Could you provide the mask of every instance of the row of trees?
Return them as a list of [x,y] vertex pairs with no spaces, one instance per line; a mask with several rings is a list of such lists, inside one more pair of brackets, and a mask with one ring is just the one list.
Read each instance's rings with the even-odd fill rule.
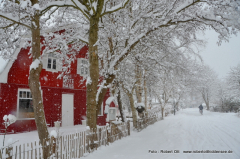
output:
[[228,74],[225,78],[220,80],[217,75],[209,66],[203,65],[199,67],[197,72],[194,76],[192,85],[188,85],[191,87],[187,90],[189,90],[184,97],[184,100],[186,100],[186,106],[195,106],[195,107],[203,103],[206,105],[207,110],[217,111],[224,112],[235,112],[239,111],[240,106],[240,102],[239,97],[240,97],[239,84],[240,78],[239,73],[240,69],[239,65],[235,67],[231,68],[231,69]]
[[[41,142],[49,136],[46,125],[40,87],[39,77],[42,69],[42,58],[49,53],[53,52],[60,58],[59,63],[74,60],[74,52],[81,48],[83,44],[87,44],[89,48],[88,58],[89,60],[89,75],[87,78],[87,124],[92,128],[96,128],[98,110],[100,109],[104,97],[109,87],[113,94],[121,95],[121,91],[125,92],[128,96],[132,110],[134,121],[136,121],[137,116],[134,112],[134,103],[133,92],[135,91],[137,102],[141,103],[144,89],[145,106],[147,103],[147,97],[155,95],[159,100],[163,111],[170,99],[174,99],[178,104],[187,88],[190,83],[194,83],[194,79],[188,78],[197,73],[191,68],[196,64],[192,58],[196,55],[196,46],[203,43],[201,40],[197,39],[196,35],[199,31],[203,32],[210,28],[215,30],[219,35],[219,43],[223,40],[227,40],[231,34],[236,34],[240,29],[240,13],[239,8],[240,4],[239,0],[224,1],[220,0],[205,1],[199,0],[172,0],[168,1],[146,0],[107,0],[15,0],[1,0],[0,3],[0,43],[1,55],[5,58],[11,58],[15,49],[24,43],[26,47],[31,46],[31,50],[30,54],[33,62],[38,64],[37,68],[30,67],[29,86],[32,93],[35,118],[39,136]],[[53,33],[64,28],[65,32],[53,35]],[[41,35],[45,35],[46,39],[43,43],[40,43]],[[67,73],[69,66],[65,66],[64,73]],[[198,87],[203,93],[208,90]],[[41,49],[44,45],[45,49],[41,55]],[[71,43],[73,50],[68,50]],[[71,64],[71,62],[65,62],[64,65]],[[47,152],[44,157],[47,158]]]
[[238,64],[238,65],[232,68],[231,69],[226,77],[219,87],[217,95],[217,100],[215,101],[216,105],[214,108],[214,111],[231,112],[235,112],[240,111],[240,64]]

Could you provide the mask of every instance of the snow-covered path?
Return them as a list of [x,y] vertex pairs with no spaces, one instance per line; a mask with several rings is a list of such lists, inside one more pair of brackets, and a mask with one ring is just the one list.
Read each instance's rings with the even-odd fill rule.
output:
[[[106,147],[102,147],[93,153],[86,156],[86,159],[95,159],[99,158],[104,159],[144,159],[153,158],[160,159],[158,158],[167,159],[240,159],[240,117],[237,117],[236,114],[230,113],[217,113],[204,111],[204,115],[200,115],[197,108],[188,109],[182,110],[175,116],[172,115],[148,127],[140,132],[133,132],[131,136],[118,141]],[[209,151],[227,151],[227,153],[199,153],[194,153],[190,151],[203,151],[211,150]],[[161,150],[166,151],[170,151],[173,153],[161,153]],[[179,153],[174,153],[174,150],[179,150]],[[149,150],[150,150],[158,153],[150,153]],[[183,152],[188,150],[189,153]]]

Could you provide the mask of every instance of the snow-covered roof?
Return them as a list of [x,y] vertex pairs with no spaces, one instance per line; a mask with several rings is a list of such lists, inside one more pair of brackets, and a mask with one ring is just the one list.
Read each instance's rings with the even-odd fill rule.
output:
[[113,97],[109,97],[106,101],[106,105],[110,105],[112,101],[114,101],[115,98]]
[[8,75],[9,71],[12,66],[12,65],[17,58],[18,55],[20,51],[23,46],[24,42],[23,41],[19,44],[21,45],[17,48],[15,50],[10,60],[4,60],[0,55],[0,83],[7,83],[8,79]]
[[0,75],[2,71],[3,71],[7,64],[9,60],[4,60],[0,55]]
[[[0,55],[0,83],[7,83],[8,77],[8,73],[10,69],[11,68],[14,61],[16,60],[19,53],[24,44],[24,41],[21,41],[20,46],[17,48],[15,50],[12,56],[11,55],[11,60],[4,60]],[[55,29],[53,28],[46,30],[41,31],[41,33],[47,33],[61,30],[62,29],[70,28],[70,24],[69,26],[63,26],[59,29],[60,28]],[[29,34],[25,34],[24,37],[28,37],[31,35]],[[86,39],[82,38],[82,40],[86,40],[87,41]]]

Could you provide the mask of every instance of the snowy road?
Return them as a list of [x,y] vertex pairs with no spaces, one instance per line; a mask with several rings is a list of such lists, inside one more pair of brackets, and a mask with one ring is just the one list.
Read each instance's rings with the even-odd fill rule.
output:
[[[103,147],[86,157],[86,159],[95,159],[99,158],[104,159],[146,159],[150,158],[163,159],[240,159],[240,117],[237,117],[236,114],[230,113],[217,113],[204,111],[204,115],[200,115],[197,108],[193,108],[187,109],[178,112],[176,116],[171,116],[167,117],[162,121],[160,121],[139,132],[133,132],[131,136],[115,142],[111,146]],[[173,153],[159,153],[162,151],[160,150],[173,152]],[[216,151],[226,151],[228,153],[221,153]],[[158,153],[150,153],[149,150],[150,150]],[[179,153],[175,153],[174,150],[179,150]],[[216,152],[207,153],[207,150]],[[206,153],[199,153],[203,150]],[[200,151],[197,154],[196,151]]]

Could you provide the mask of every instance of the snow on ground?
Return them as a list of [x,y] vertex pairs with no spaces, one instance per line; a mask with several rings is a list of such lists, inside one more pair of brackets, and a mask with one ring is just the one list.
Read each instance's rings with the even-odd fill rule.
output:
[[[233,113],[217,113],[204,111],[204,115],[200,115],[197,108],[183,109],[174,116],[172,115],[148,127],[140,132],[132,132],[131,136],[115,142],[109,146],[101,148],[86,157],[86,159],[136,159],[148,159],[146,158],[157,159],[161,158],[164,159],[240,159],[240,118]],[[196,151],[194,150],[203,151],[211,150],[222,151],[232,151],[232,153],[185,153],[182,151]],[[162,149],[164,152],[165,150],[174,152],[174,150],[179,150],[179,153],[160,153]],[[149,150],[157,152],[158,153],[150,153]]]
[[[124,138],[121,140],[116,141],[109,146],[103,146],[96,151],[84,157],[87,159],[143,159],[151,158],[156,159],[162,158],[163,159],[240,159],[240,118],[234,113],[217,113],[204,111],[204,115],[200,115],[197,108],[189,108],[177,112],[176,116],[171,115],[153,125],[148,126],[148,127],[140,132],[131,132],[131,136]],[[6,142],[9,138],[20,141],[16,144],[38,140],[37,131],[32,131],[32,132],[16,134],[11,134],[6,136]],[[86,130],[86,126],[80,125],[76,126],[60,128],[60,134],[64,135]],[[212,150],[221,151],[232,151],[232,153],[184,153],[184,151],[197,151],[203,151]],[[161,150],[173,152],[171,153],[161,153]],[[0,143],[2,143],[3,135],[0,135]],[[180,153],[174,153],[174,150],[178,150]],[[49,128],[49,132],[55,129],[53,128]],[[150,153],[150,151],[155,152],[157,153]]]
[[[14,134],[7,134],[6,137],[5,142],[7,142],[10,138],[13,142],[18,140],[15,145],[23,144],[24,143],[28,143],[36,141],[40,141],[39,140],[38,136],[37,131],[32,131],[30,132]],[[82,125],[77,125],[73,126],[62,127],[59,129],[59,133],[60,135],[64,135],[71,134],[84,131],[86,130],[86,126]],[[0,135],[0,147],[2,146],[4,135]],[[49,134],[52,130],[56,130],[56,128],[52,127],[51,127],[49,129],[48,127]]]

